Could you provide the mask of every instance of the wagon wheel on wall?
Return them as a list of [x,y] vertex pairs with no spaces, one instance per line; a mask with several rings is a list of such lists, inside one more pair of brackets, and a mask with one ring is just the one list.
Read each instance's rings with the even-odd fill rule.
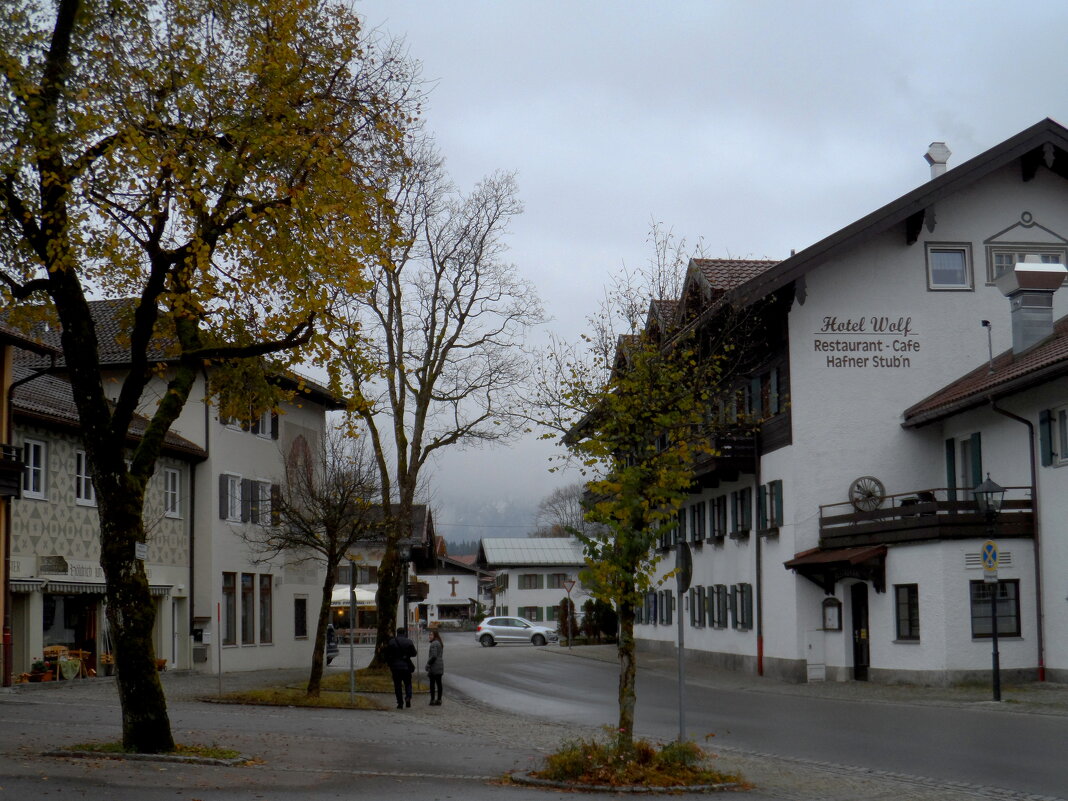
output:
[[886,496],[885,487],[879,479],[871,476],[863,476],[854,480],[850,485],[848,494],[850,503],[859,511],[873,511],[881,506]]

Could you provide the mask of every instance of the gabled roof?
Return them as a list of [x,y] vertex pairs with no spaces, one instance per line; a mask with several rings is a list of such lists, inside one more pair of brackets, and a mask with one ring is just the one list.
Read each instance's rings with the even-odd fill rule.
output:
[[690,263],[713,290],[729,290],[734,289],[762,275],[781,262],[774,260],[754,260],[694,258]]
[[527,566],[585,565],[582,544],[576,538],[483,538],[480,543],[478,562],[480,566],[493,568]]
[[[41,374],[12,389],[12,409],[16,418],[38,423],[44,427],[53,427],[75,432],[81,429],[79,414],[75,405],[70,384],[61,378],[46,374]],[[201,461],[207,457],[206,451],[196,444],[172,432],[168,432],[164,438],[163,452],[191,456],[196,461]],[[129,428],[130,440],[135,440],[144,433],[148,422],[143,416],[135,415]],[[24,366],[16,365],[13,371],[14,379],[19,380],[32,376],[34,372]]]
[[904,242],[906,224],[910,230],[918,232],[928,210],[939,200],[955,193],[1019,159],[1022,180],[1029,180],[1041,164],[1063,177],[1068,178],[1068,129],[1047,118],[996,146],[928,181],[917,188],[779,263],[776,267],[749,281],[738,289],[738,296],[744,303],[762,297],[799,278],[828,260],[843,254],[874,236],[901,224]]
[[[138,302],[137,298],[120,298],[116,299],[90,301],[89,306],[97,333],[100,363],[103,368],[122,369],[130,364],[129,336]],[[271,377],[282,387],[318,403],[331,410],[343,409],[347,405],[322,384],[291,370]],[[149,344],[148,357],[151,362],[167,362],[178,357],[178,346],[171,337],[157,332]],[[49,346],[57,353],[61,354],[61,330],[57,325],[37,327],[36,332],[42,342]],[[23,360],[34,366],[42,367],[42,360]],[[64,363],[62,357],[57,362],[57,369],[61,369]]]
[[38,337],[30,335],[0,319],[0,343],[13,345],[23,349],[31,351],[40,355],[50,356],[60,354],[59,349],[42,341]]
[[1053,334],[1020,354],[1014,354],[1011,349],[999,354],[989,363],[984,363],[911,407],[904,412],[903,427],[916,428],[980,406],[1068,374],[1068,316],[1055,322]]

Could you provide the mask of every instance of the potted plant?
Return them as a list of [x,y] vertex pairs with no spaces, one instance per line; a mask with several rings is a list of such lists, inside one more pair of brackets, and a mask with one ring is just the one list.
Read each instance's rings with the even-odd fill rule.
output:
[[43,659],[37,658],[32,661],[31,666],[30,681],[34,682],[51,681],[53,677],[52,671],[48,669],[47,663]]

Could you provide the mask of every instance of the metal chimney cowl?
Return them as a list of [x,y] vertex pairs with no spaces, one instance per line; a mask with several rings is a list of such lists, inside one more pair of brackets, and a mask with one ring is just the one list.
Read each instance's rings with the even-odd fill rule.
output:
[[996,279],[995,284],[1001,293],[1010,299],[1010,316],[1012,325],[1013,353],[1017,355],[1053,333],[1053,295],[1064,282],[1068,272],[1064,265],[1053,263],[1042,263],[1038,255],[1028,254],[1023,261],[1016,263],[1011,271],[1007,271]]
[[931,179],[935,178],[945,173],[947,169],[947,163],[952,153],[944,142],[932,142],[924,156],[925,160],[930,164]]

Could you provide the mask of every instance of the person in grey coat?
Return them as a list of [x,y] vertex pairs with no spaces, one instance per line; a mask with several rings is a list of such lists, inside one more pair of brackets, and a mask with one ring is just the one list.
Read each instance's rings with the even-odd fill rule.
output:
[[443,654],[444,647],[443,642],[437,630],[431,630],[429,636],[428,657],[426,670],[428,675],[430,691],[430,705],[442,705],[442,679],[444,671]]

